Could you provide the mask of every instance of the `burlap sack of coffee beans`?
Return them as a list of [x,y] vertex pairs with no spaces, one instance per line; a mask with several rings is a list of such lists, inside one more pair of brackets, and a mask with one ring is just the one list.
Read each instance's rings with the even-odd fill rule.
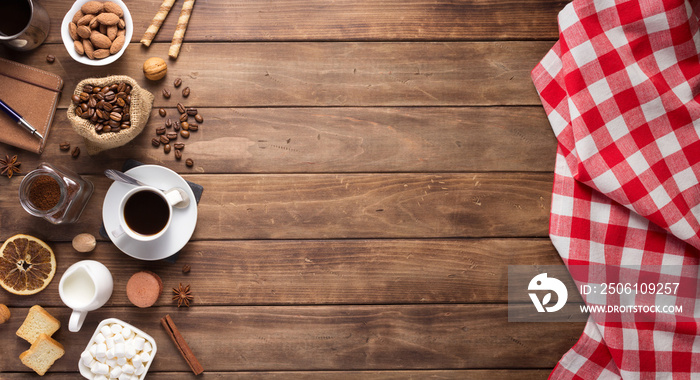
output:
[[116,133],[111,132],[99,133],[95,130],[95,124],[90,121],[76,115],[75,110],[76,106],[72,101],[68,108],[67,116],[76,132],[84,138],[88,154],[93,155],[105,150],[116,148],[124,145],[133,139],[142,132],[149,118],[154,98],[153,94],[139,86],[137,82],[131,77],[115,75],[103,78],[89,78],[81,81],[76,87],[74,91],[74,95],[80,95],[85,85],[90,85],[100,87],[109,86],[123,82],[130,85],[132,89],[130,94],[131,98],[129,117],[130,117],[131,126]]

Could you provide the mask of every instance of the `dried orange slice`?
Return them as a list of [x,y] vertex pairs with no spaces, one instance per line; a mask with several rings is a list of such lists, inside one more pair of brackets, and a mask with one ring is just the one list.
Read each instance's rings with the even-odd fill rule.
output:
[[56,269],[55,255],[49,246],[41,240],[29,235],[19,234],[8,238],[0,249],[0,286],[13,294],[22,295],[28,295],[35,294],[46,288],[55,275]]

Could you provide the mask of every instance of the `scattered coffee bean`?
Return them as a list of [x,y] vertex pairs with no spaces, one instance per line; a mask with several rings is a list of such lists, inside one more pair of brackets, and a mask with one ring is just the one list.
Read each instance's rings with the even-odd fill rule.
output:
[[199,123],[203,123],[204,119],[203,118],[200,114],[196,114],[198,115],[195,115],[195,120]]
[[176,150],[180,150],[184,149],[185,145],[185,144],[181,142],[177,142],[173,144],[173,146]]
[[190,137],[190,132],[187,130],[182,130],[181,129],[180,134],[183,138],[187,138],[186,139]]
[[171,128],[173,125],[172,119],[168,118],[165,123],[165,127],[167,128]]
[[156,134],[158,135],[162,135],[166,133],[166,128],[164,127],[160,127],[156,128]]
[[175,88],[181,87],[179,86],[183,83],[182,82],[181,78],[176,78],[173,84]]
[[63,151],[67,151],[70,150],[70,143],[66,142],[63,142],[59,144],[59,149]]
[[185,106],[181,103],[177,103],[177,107],[178,111],[180,114],[184,114],[186,111],[186,110]]
[[181,123],[181,128],[184,130],[189,130],[189,126],[190,126],[188,122],[186,121],[185,121]]
[[194,116],[198,114],[198,112],[196,108],[187,108],[186,113],[191,116]]
[[163,117],[167,116],[165,115],[167,114],[165,109],[164,108],[160,108],[158,111],[160,116]]
[[186,161],[186,166],[189,167],[193,167],[194,163],[194,162],[191,158],[187,158]]
[[75,147],[71,153],[71,156],[74,158],[78,158],[80,154],[80,149],[79,147]]
[[184,265],[183,265],[182,269],[182,273],[185,274],[189,273],[191,269],[191,266],[187,264],[186,264]]
[[179,120],[182,122],[187,121],[189,116],[187,113],[182,113],[184,114],[180,115]]
[[166,136],[165,135],[161,135],[159,139],[160,143],[165,144],[169,143],[170,139]]
[[154,147],[158,147],[160,144],[160,139],[158,138],[153,138],[151,142]]
[[166,136],[169,140],[176,140],[178,136],[178,133],[176,132],[168,132],[167,131]]
[[196,124],[189,124],[189,131],[192,132],[196,132],[198,129],[198,125]]
[[184,97],[188,97],[190,94],[190,89],[189,87],[185,87],[182,92],[182,96]]
[[166,88],[163,88],[162,93],[163,97],[167,99],[169,99],[171,96],[170,90],[169,92]]
[[173,128],[175,131],[179,131],[181,127],[180,128],[180,123],[178,121],[174,121],[176,122],[173,122]]
[[175,150],[174,154],[176,159],[176,160],[180,160],[182,158],[182,154],[181,150]]
[[163,147],[164,152],[165,154],[169,154],[171,150],[171,145],[169,144],[165,144]]
[[49,54],[49,55],[46,56],[46,61],[49,63],[54,63],[55,59],[56,59],[54,55]]

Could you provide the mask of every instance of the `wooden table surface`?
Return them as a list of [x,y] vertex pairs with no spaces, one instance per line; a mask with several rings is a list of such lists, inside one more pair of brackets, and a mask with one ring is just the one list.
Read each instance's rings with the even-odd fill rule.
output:
[[[362,377],[380,379],[409,378],[544,379],[584,329],[582,323],[508,323],[507,318],[507,265],[562,265],[547,236],[556,141],[528,74],[557,39],[556,15],[566,2],[557,0],[476,1],[336,0],[197,0],[179,59],[169,63],[165,81],[147,82],[140,69],[149,56],[166,57],[182,0],[177,2],[150,49],[138,42],[161,2],[126,0],[134,20],[134,38],[122,58],[107,67],[86,67],[71,60],[60,40],[60,23],[72,1],[42,1],[53,21],[47,42],[29,54],[0,49],[0,55],[61,75],[66,83],[45,152],[39,156],[0,144],[0,154],[18,154],[25,174],[43,161],[62,164],[92,180],[96,189],[79,223],[57,227],[25,213],[16,197],[21,177],[0,178],[0,241],[18,233],[30,233],[48,242],[57,254],[57,275],[47,289],[34,296],[14,296],[0,290],[0,302],[9,305],[14,317],[0,328],[0,377],[7,380],[33,377],[17,358],[29,345],[14,334],[32,304],[40,304],[61,320],[63,326],[54,336],[68,351],[45,376],[50,379],[77,379],[77,361],[98,322],[112,316],[131,323],[155,337],[159,349],[148,379],[182,379],[194,377],[158,322],[170,313],[207,372],[202,378],[313,378]],[[129,158],[170,168],[204,187],[196,230],[175,263],[138,261],[127,256],[103,238],[92,254],[76,253],[69,242],[77,233],[99,234],[103,198],[111,182],[101,174],[107,168],[118,169]],[[57,146],[64,141],[86,149],[66,118],[69,94],[81,79],[126,73],[157,95],[146,131],[125,147],[91,157],[84,153],[74,160]],[[102,261],[114,274],[114,293],[105,307],[90,313],[80,333],[67,331],[69,312],[58,296],[58,281],[68,266],[83,258]],[[187,142],[184,156],[196,161],[192,169],[150,145],[156,127],[163,124],[158,107],[175,116],[177,101],[198,108],[206,120]],[[161,275],[166,289],[154,307],[140,310],[129,303],[124,289],[132,273],[146,269]],[[170,288],[189,283],[196,299],[190,309],[173,306]],[[186,100],[176,90],[169,101],[159,94],[178,77],[193,91]],[[180,270],[185,263],[193,268],[186,276]],[[57,56],[53,65],[46,62],[47,53]]]

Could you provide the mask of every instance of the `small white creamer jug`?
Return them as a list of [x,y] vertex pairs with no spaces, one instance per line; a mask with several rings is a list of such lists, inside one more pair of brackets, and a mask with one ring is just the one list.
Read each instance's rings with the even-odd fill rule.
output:
[[66,270],[61,279],[59,285],[59,293],[62,300],[65,304],[73,310],[69,322],[69,331],[74,332],[79,331],[87,315],[87,312],[95,310],[104,305],[110,299],[113,289],[113,278],[108,268],[98,261],[90,260],[84,260],[76,263],[71,266]]

